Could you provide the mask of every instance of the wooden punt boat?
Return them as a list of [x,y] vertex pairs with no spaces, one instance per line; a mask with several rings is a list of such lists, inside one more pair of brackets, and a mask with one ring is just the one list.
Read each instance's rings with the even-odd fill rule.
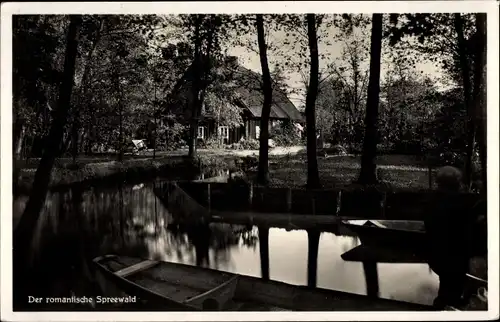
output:
[[424,254],[426,242],[425,237],[425,227],[423,221],[410,221],[388,220],[345,220],[341,223],[358,236],[362,244],[369,246],[386,247],[393,249],[403,249],[410,252],[418,254]]
[[129,295],[134,296],[158,309],[178,311],[188,310],[195,311],[199,310],[250,311],[420,311],[433,310],[430,306],[377,298],[337,291],[299,286],[247,276],[240,275],[187,265],[112,255],[95,258],[94,262],[102,275],[112,282],[120,289]]
[[[401,250],[412,253],[419,256],[426,256],[427,246],[425,225],[423,221],[384,220],[343,220],[341,223],[358,236],[362,244],[369,246],[383,247],[392,249],[396,251]],[[474,232],[479,238],[473,240],[471,248],[473,256],[483,256],[487,254],[487,238],[480,237],[486,237],[485,224],[480,223],[476,223],[473,228]]]

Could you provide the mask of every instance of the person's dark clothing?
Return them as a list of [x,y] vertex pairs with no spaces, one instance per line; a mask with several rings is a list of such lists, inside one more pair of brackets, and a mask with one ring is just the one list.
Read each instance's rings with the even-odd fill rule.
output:
[[428,260],[430,268],[440,277],[440,286],[438,296],[435,302],[436,306],[453,305],[457,305],[460,301],[465,284],[466,275],[468,268],[470,253],[468,245],[470,244],[470,222],[468,214],[468,209],[460,203],[456,193],[454,194],[441,193],[436,195],[435,201],[430,203],[424,220],[428,245]]
[[466,276],[465,272],[450,272],[439,275],[439,281],[440,283],[439,288],[438,295],[433,304],[436,308],[440,309],[444,309],[447,305],[455,307],[459,307],[463,305],[464,301],[462,298],[462,294],[465,288]]

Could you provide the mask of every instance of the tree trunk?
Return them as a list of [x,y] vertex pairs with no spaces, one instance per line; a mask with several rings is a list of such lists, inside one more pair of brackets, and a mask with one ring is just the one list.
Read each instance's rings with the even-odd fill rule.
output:
[[318,92],[319,64],[316,25],[316,18],[315,14],[307,14],[308,40],[311,61],[310,64],[310,71],[309,84],[306,98],[305,115],[306,113],[307,139],[307,187],[312,188],[316,188],[320,187],[317,158],[317,147],[316,130],[315,105]]
[[88,101],[87,95],[88,95],[89,84],[90,66],[94,52],[100,39],[100,34],[103,23],[101,19],[100,25],[95,38],[92,44],[92,46],[87,55],[87,57],[83,75],[82,76],[82,87],[81,96],[84,103],[74,108],[74,118],[72,126],[72,145],[73,163],[76,163],[76,159],[78,156],[79,151],[79,147],[78,140],[79,142],[80,117],[80,108],[87,105]]
[[198,66],[196,69],[196,76],[194,80],[195,85],[194,88],[197,94],[194,101],[193,134],[193,159],[196,155],[197,131],[200,118],[202,115],[202,110],[206,94],[206,90],[209,84],[209,78],[212,66],[211,59],[214,33],[216,32],[217,22],[212,20],[210,29],[208,30],[206,38],[206,45],[205,54],[201,50],[201,38],[200,41],[200,49],[198,55]]
[[[118,152],[118,161],[121,162],[123,161],[124,152],[123,127],[123,100],[122,102],[123,97],[122,88],[121,86],[119,72],[116,70],[117,66],[114,66],[115,71],[113,76],[115,79],[115,87],[117,92],[118,98],[119,125]],[[114,58],[118,60],[118,57]]]
[[81,139],[79,145],[80,143],[79,151],[84,151],[85,142],[87,138],[87,133],[85,129],[84,128],[81,134]]
[[189,143],[188,141],[189,148],[188,157],[193,160],[196,156],[197,132],[198,122],[197,117],[196,119],[194,115],[191,121],[189,135]]
[[478,39],[477,46],[476,58],[474,76],[474,96],[475,102],[476,130],[478,141],[481,166],[482,189],[482,193],[486,194],[487,182],[487,174],[486,170],[487,154],[486,144],[487,140],[486,125],[486,84],[485,80],[486,74],[486,14],[482,13],[476,14],[477,34]]
[[71,135],[68,136],[72,138],[71,140],[72,150],[72,155],[73,163],[76,164],[76,160],[78,155],[78,130],[80,126],[79,118],[80,118],[79,108],[75,106],[74,110],[73,121],[71,132]]
[[[119,154],[118,161],[121,162],[123,161],[124,152],[123,131],[123,117],[122,112],[123,108],[121,103],[120,102],[119,111]],[[121,92],[119,95],[121,96]]]
[[265,280],[269,280],[270,276],[269,257],[269,227],[259,226],[258,229],[260,257],[261,269],[261,277]]
[[269,184],[269,157],[268,153],[269,147],[269,122],[272,100],[272,86],[270,72],[268,64],[267,51],[267,46],[265,40],[264,19],[262,14],[258,14],[256,17],[256,24],[258,40],[259,52],[262,74],[264,100],[262,110],[260,123],[259,150],[259,157],[257,183],[264,185]]
[[153,159],[155,159],[156,155],[157,133],[157,114],[156,116],[157,111],[156,107],[157,101],[156,102],[157,97],[156,90],[156,83],[154,83],[154,106],[153,110],[154,110],[153,114],[154,128],[153,150]]
[[85,146],[85,154],[87,155],[91,155],[92,148],[93,142],[91,130],[90,126],[89,125],[87,132],[87,138]]
[[307,272],[308,286],[313,288],[317,286],[318,255],[319,247],[320,232],[315,230],[307,230],[308,238],[308,257]]
[[72,137],[69,133],[65,139],[63,139],[62,149],[60,150],[64,151],[67,151],[72,140]]
[[352,66],[354,70],[353,80],[354,78],[354,90],[353,109],[357,115],[358,114],[359,108],[359,98],[358,100],[359,92],[358,86],[359,78],[359,71],[358,62],[354,60]]
[[365,120],[365,135],[363,143],[363,149],[361,163],[361,170],[358,182],[362,184],[373,184],[377,183],[377,177],[375,160],[376,158],[377,132],[378,111],[380,88],[381,42],[382,44],[382,14],[373,14],[372,23],[371,43],[370,62],[370,74],[368,88],[367,106]]
[[[188,141],[189,148],[188,156],[191,160],[195,158],[197,153],[197,132],[199,120],[198,107],[197,109],[199,98],[197,97],[195,99],[194,97],[192,104],[193,104],[192,109],[191,121],[190,123],[189,142]],[[197,96],[200,95],[199,94],[199,93],[196,94],[192,93]]]
[[16,139],[14,154],[13,173],[13,191],[14,195],[17,195],[18,182],[20,173],[22,168],[21,162],[22,158],[23,145],[25,134],[25,128],[24,123],[18,122],[22,124],[13,127],[17,130],[14,136]]
[[191,92],[192,99],[190,108],[192,112],[191,117],[189,139],[188,145],[189,145],[188,157],[193,160],[196,156],[197,131],[199,119],[200,91],[201,76],[201,38],[200,34],[201,22],[201,18],[198,16],[195,27],[195,44],[194,71],[192,86],[192,94]]
[[156,116],[154,118],[154,127],[155,125],[154,131],[153,148],[153,159],[157,158],[156,157],[156,153],[157,137],[157,131],[156,127],[157,123]]
[[19,134],[18,132],[15,148],[15,156],[17,160],[23,159],[22,158],[22,153],[25,134],[25,128],[24,124],[20,124],[19,127]]
[[[17,259],[18,264],[23,265],[30,248],[34,228],[38,219],[45,200],[50,180],[53,165],[60,146],[67,120],[68,112],[70,108],[71,96],[74,81],[75,63],[77,54],[78,36],[78,31],[81,20],[81,17],[77,15],[72,15],[69,24],[65,57],[63,77],[59,90],[59,94],[57,110],[49,133],[46,147],[44,151],[35,175],[33,186],[30,196],[17,228],[14,233],[14,253]],[[18,268],[25,268],[22,265]]]
[[462,80],[464,100],[464,104],[466,108],[468,121],[467,124],[467,135],[466,158],[464,168],[464,183],[467,189],[470,190],[472,173],[472,158],[474,149],[475,131],[474,107],[471,103],[471,90],[470,69],[467,57],[467,46],[463,32],[463,21],[460,13],[455,13],[454,25],[457,33],[460,63],[462,74]]

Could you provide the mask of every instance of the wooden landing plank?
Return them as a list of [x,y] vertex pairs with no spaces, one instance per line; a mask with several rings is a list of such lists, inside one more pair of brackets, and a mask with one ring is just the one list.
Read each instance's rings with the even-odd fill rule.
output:
[[342,254],[341,257],[343,260],[350,261],[370,262],[385,263],[427,263],[427,261],[423,258],[414,254],[400,250],[387,249],[383,248],[372,247],[365,245],[360,245]]
[[145,260],[143,261],[138,263],[131,266],[129,266],[118,271],[114,273],[116,275],[120,277],[124,278],[138,272],[145,270],[154,266],[158,264],[160,262],[156,261],[149,260]]
[[[401,264],[418,263],[427,263],[427,260],[421,257],[411,253],[398,250],[385,249],[367,246],[365,245],[360,245],[342,254],[341,258],[347,261],[368,262]],[[468,273],[466,273],[468,288],[477,289],[488,286],[488,281]]]

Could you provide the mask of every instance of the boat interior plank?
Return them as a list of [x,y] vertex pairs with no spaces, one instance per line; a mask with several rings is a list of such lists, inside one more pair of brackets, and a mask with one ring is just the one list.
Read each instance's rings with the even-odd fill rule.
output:
[[138,263],[131,266],[126,267],[114,273],[118,276],[124,278],[140,271],[142,271],[150,268],[158,264],[160,262],[156,261],[149,260],[145,260],[143,261]]

